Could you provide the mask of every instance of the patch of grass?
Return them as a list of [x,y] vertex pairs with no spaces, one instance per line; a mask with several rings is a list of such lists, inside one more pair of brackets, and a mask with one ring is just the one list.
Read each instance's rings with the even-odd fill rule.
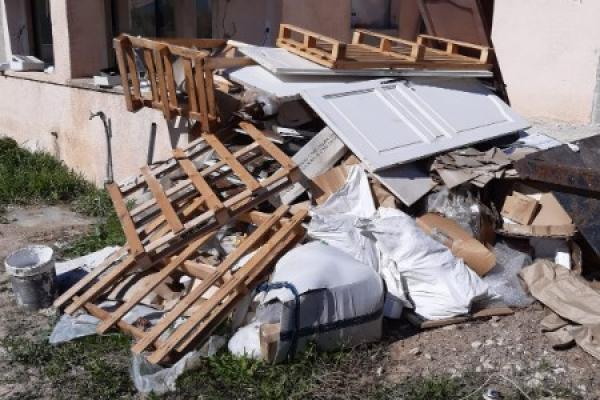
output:
[[115,212],[109,196],[105,190],[98,190],[92,193],[89,193],[75,201],[73,205],[75,211],[98,218],[98,223],[93,226],[87,235],[82,236],[70,244],[62,250],[61,255],[68,258],[84,255],[108,246],[123,245],[125,242],[125,237],[119,220]]
[[46,153],[28,151],[19,147],[15,140],[8,138],[0,138],[0,204],[19,204],[28,205],[40,202],[48,203],[69,202],[95,189],[92,184],[85,180],[81,175],[66,167],[61,161]]
[[331,353],[318,353],[313,346],[301,354],[292,362],[272,366],[259,361],[236,357],[226,352],[202,361],[198,368],[183,375],[177,382],[178,392],[168,395],[167,399],[186,399],[200,396],[204,399],[263,399],[267,400],[286,399],[335,398],[344,399],[358,399],[375,398],[383,377],[377,371],[382,362],[384,350],[381,346],[366,346],[355,349]]
[[53,389],[52,398],[63,399],[79,398],[84,399],[109,399],[133,397],[135,390],[128,374],[130,339],[123,335],[117,334],[108,336],[93,336],[56,346],[51,345],[47,340],[39,341],[34,339],[22,337],[11,337],[1,340],[0,345],[6,349],[9,356],[13,362],[29,369],[35,369],[41,372],[49,381]]

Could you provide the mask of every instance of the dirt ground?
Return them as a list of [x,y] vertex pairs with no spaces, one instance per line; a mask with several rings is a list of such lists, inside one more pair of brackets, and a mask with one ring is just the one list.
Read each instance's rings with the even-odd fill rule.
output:
[[[470,373],[483,373],[489,377],[488,387],[526,387],[565,388],[579,394],[585,399],[600,399],[600,376],[597,372],[600,362],[576,347],[560,352],[554,351],[540,331],[539,323],[545,312],[541,305],[535,304],[530,307],[517,311],[514,315],[419,332],[406,323],[387,323],[389,350],[389,362],[382,367],[382,372],[390,382],[398,382],[411,377],[449,375],[460,377]],[[6,215],[7,223],[0,224],[0,261],[13,250],[31,243],[45,244],[58,247],[81,234],[93,221],[60,207],[39,207],[35,208],[11,208]],[[49,329],[48,310],[37,313],[26,313],[16,307],[9,280],[2,263],[0,270],[0,339],[13,335],[36,334]],[[7,359],[6,350],[0,347],[0,399],[27,391],[28,386],[36,383],[37,377],[15,369]],[[573,140],[600,133],[600,127],[581,127],[546,121],[536,121],[534,131],[549,134],[562,140]],[[562,398],[558,395],[552,398]]]

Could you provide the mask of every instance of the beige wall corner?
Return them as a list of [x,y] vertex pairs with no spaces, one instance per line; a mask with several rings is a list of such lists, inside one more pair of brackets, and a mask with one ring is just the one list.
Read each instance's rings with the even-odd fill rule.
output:
[[198,13],[197,0],[177,0],[175,8],[175,16],[176,34],[178,37],[189,38],[193,38],[197,37],[198,27],[198,20],[197,15]]
[[212,15],[213,37],[218,38],[225,38],[238,40],[256,45],[274,45],[277,35],[279,25],[281,21],[281,0],[252,0],[251,4],[248,0],[214,0],[212,3]]
[[513,107],[524,116],[587,123],[591,122],[594,93],[597,81],[597,73],[600,54],[600,1],[544,0],[496,0],[493,39]]

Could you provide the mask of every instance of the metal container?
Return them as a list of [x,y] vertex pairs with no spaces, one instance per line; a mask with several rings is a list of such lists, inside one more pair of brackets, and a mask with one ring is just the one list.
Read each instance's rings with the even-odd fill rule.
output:
[[28,247],[18,250],[9,255],[5,260],[5,267],[7,272],[11,278],[11,284],[19,306],[29,311],[33,311],[51,306],[56,294],[56,274],[54,260],[54,252],[50,247],[44,246],[28,246]]

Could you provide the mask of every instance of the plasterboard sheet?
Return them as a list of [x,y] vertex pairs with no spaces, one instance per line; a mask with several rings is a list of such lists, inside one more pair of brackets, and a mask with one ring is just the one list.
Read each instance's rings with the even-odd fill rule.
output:
[[229,71],[227,75],[229,79],[246,87],[257,89],[270,94],[282,100],[292,100],[300,98],[300,91],[313,88],[334,86],[343,83],[355,82],[369,78],[342,76],[330,76],[276,75],[259,65],[253,65]]
[[382,80],[347,84],[334,88],[313,89],[302,92],[303,98],[326,123],[363,162],[369,170],[376,171],[427,157],[442,152],[506,135],[529,127],[528,123],[516,114],[502,101],[477,80],[439,79],[415,79],[399,81]]
[[411,163],[390,168],[374,173],[373,176],[378,180],[400,200],[407,206],[410,207],[433,189],[437,185],[426,172],[422,170],[414,163]]
[[280,48],[276,48],[252,46],[245,46],[237,48],[240,52],[249,57],[271,72],[278,75],[312,75],[335,76],[394,77],[429,77],[433,76],[440,77],[469,77],[476,78],[491,77],[494,75],[489,71],[450,70],[448,71],[439,70],[395,69],[371,69],[349,70],[337,70],[324,67],[291,53],[284,49]]

